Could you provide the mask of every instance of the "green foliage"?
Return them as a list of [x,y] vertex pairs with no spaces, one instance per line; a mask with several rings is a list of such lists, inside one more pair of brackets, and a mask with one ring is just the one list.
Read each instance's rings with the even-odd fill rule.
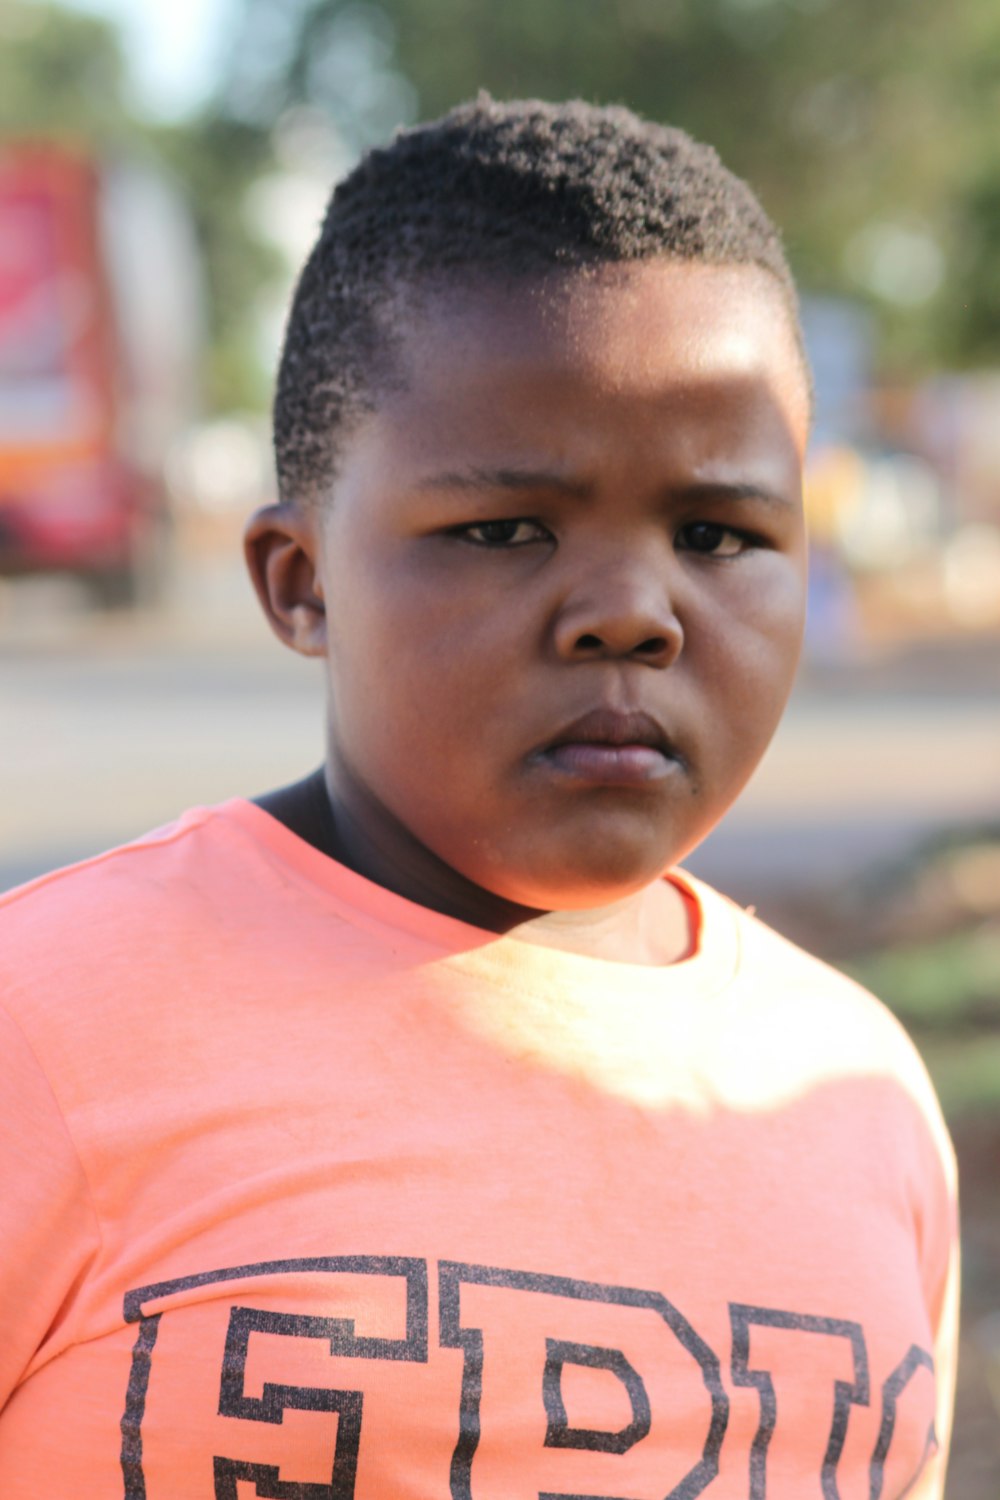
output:
[[1000,350],[1000,162],[988,162],[956,206],[953,267],[954,285],[948,304],[948,317],[940,319],[940,345],[945,358],[995,364]]
[[925,1036],[917,1034],[915,1038],[932,1079],[945,1114],[953,1122],[965,1116],[997,1111],[1000,1107],[1000,1035],[989,1035],[983,1038],[961,1035],[953,1037]]
[[72,135],[104,144],[121,139],[132,125],[124,100],[125,70],[116,34],[109,23],[49,4],[28,4],[21,0],[6,0],[0,12],[0,131],[5,135],[17,134]]
[[[1000,108],[1000,9],[993,0],[880,0],[591,0],[244,0],[225,85],[202,117],[165,128],[137,118],[116,34],[110,23],[37,0],[0,0],[0,133],[71,135],[105,149],[157,154],[187,194],[203,246],[211,299],[207,389],[212,407],[260,405],[267,380],[256,353],[254,323],[261,292],[278,274],[278,256],[253,233],[245,212],[248,189],[273,163],[271,131],[287,109],[303,104],[319,105],[349,149],[359,151],[407,119],[430,116],[485,87],[500,97],[531,95],[621,101],[714,143],[730,166],[750,180],[785,233],[793,267],[807,289],[870,295],[882,326],[885,359],[914,375],[936,364],[995,363],[1000,349],[1000,172],[993,140]],[[865,292],[864,235],[887,224],[928,236],[944,256],[945,274],[937,291],[911,301]]]
[[847,971],[887,1003],[906,1024],[928,1030],[951,1030],[959,1026],[992,1025],[1000,1032],[1000,924],[990,922],[928,942],[914,941],[877,952],[850,964]]
[[989,921],[932,941],[909,941],[869,955],[846,966],[848,972],[887,1003],[911,1031],[930,1072],[945,1111],[950,1118],[1000,1107],[1000,922]]
[[244,208],[246,194],[255,177],[269,167],[271,159],[267,136],[260,130],[214,113],[194,121],[157,130],[157,144],[162,157],[183,184],[203,250],[210,307],[210,342],[204,375],[205,399],[210,410],[259,409],[266,401],[271,373],[262,370],[257,348],[255,310],[262,289],[282,268],[276,252],[256,238],[246,223]]

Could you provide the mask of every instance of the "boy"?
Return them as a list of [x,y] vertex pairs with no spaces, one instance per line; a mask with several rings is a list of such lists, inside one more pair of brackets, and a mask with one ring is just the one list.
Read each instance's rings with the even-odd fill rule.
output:
[[246,553],[265,614],[287,645],[325,660],[330,743],[324,771],[258,801],[193,811],[170,828],[8,898],[0,962],[8,1011],[0,1372],[0,1491],[5,1496],[314,1500],[595,1500],[599,1497],[941,1497],[956,1339],[954,1168],[936,1104],[915,1053],[877,1002],[674,868],[731,804],[770,739],[792,682],[803,624],[805,553],[800,487],[810,400],[793,290],[776,234],[756,202],[705,147],[618,109],[480,101],[373,152],[338,189],[291,313],[274,415],[281,501],[250,521]]

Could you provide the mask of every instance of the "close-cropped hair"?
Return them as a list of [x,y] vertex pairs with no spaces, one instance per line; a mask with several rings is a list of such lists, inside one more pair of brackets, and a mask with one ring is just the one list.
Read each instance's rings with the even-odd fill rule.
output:
[[664,256],[715,264],[757,265],[776,278],[798,336],[797,296],[778,233],[748,185],[725,168],[715,151],[678,129],[643,119],[624,107],[532,101],[499,102],[482,95],[432,122],[399,132],[388,146],[370,151],[335,188],[318,239],[300,277],[289,314],[274,403],[274,438],[280,498],[309,504],[323,497],[334,479],[344,434],[398,375],[393,358],[408,294],[426,287],[440,292],[486,279],[515,282],[564,271]]

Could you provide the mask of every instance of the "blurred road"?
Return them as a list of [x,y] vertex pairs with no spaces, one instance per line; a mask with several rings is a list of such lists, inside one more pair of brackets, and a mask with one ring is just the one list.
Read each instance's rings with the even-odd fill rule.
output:
[[[264,790],[318,765],[322,754],[322,699],[319,669],[273,643],[237,566],[208,559],[189,565],[168,607],[155,613],[102,617],[89,613],[69,582],[39,581],[0,585],[0,889],[166,822],[186,806]],[[982,640],[803,679],[768,755],[739,804],[689,863],[691,868],[743,902],[838,881],[900,853],[925,832],[970,820],[1000,820],[1000,646]]]

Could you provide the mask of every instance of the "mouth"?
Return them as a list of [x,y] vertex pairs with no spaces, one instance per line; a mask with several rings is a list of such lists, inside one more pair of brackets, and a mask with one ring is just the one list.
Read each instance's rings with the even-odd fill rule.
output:
[[661,780],[684,768],[683,758],[662,726],[649,714],[639,711],[630,712],[601,708],[589,712],[564,727],[537,754],[540,761],[558,772],[592,784],[638,786]]

